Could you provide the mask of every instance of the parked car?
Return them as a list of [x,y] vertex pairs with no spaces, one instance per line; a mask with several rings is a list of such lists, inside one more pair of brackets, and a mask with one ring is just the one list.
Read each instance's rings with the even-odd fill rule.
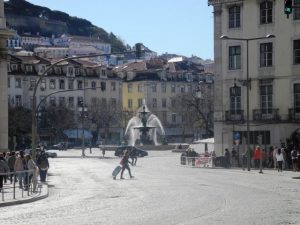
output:
[[57,157],[57,150],[45,150],[45,154],[48,156],[46,157],[55,158]]
[[120,157],[124,155],[124,151],[127,149],[133,148],[132,154],[134,154],[139,157],[141,157],[148,156],[148,152],[144,150],[138,148],[134,146],[119,146],[121,147],[117,147],[117,149],[115,151],[115,156],[119,156]]

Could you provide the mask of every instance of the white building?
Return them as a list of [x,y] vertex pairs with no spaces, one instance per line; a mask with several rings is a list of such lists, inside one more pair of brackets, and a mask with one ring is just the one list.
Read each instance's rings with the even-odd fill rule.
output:
[[[287,142],[299,145],[299,141],[291,136],[300,126],[300,35],[300,9],[294,8],[293,13],[288,20],[284,12],[284,6],[283,1],[259,0],[208,0],[208,4],[214,6],[214,40],[215,74],[215,111],[214,116],[215,150],[219,155],[224,153],[224,148],[231,148],[235,139],[241,139],[240,153],[246,151],[247,117],[247,108],[249,112],[250,147],[253,148],[258,143],[268,150],[271,145],[279,146]],[[260,38],[257,40],[229,40],[230,38],[247,39]],[[270,39],[264,38],[270,33],[277,37]],[[247,104],[247,83],[249,88],[249,104]],[[229,39],[225,40],[219,38],[225,34]],[[262,143],[259,143],[259,134],[262,138]],[[250,47],[247,52],[247,41]],[[250,61],[247,64],[247,53]],[[249,79],[247,81],[247,67]]]

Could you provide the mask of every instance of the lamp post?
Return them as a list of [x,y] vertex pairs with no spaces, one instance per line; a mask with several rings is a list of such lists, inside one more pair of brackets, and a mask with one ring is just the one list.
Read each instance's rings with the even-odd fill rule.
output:
[[251,86],[251,78],[249,78],[249,41],[265,39],[275,38],[275,35],[269,34],[264,37],[250,38],[232,38],[225,35],[221,35],[220,39],[225,40],[231,40],[246,41],[246,56],[247,54],[246,63],[246,78],[245,82],[243,82],[246,87],[247,87],[246,92],[246,99],[247,97],[246,104],[246,109],[247,107],[246,113],[246,117],[247,137],[247,151],[246,149],[247,155],[247,163],[248,171],[250,171],[251,165],[250,156],[251,158],[250,145],[250,133],[249,114],[249,94]]
[[79,113],[80,111],[80,115],[82,122],[81,120],[82,124],[82,157],[85,157],[85,143],[84,128],[84,122],[87,112],[87,108],[83,103],[82,106],[78,108]]

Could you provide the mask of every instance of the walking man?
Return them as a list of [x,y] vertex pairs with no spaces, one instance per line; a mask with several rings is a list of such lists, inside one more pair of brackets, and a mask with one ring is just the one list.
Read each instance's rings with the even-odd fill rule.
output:
[[122,165],[122,169],[120,179],[124,179],[123,174],[125,169],[127,169],[129,173],[130,177],[130,178],[134,178],[133,177],[131,173],[131,171],[129,167],[129,157],[130,151],[128,150],[126,150],[120,164]]

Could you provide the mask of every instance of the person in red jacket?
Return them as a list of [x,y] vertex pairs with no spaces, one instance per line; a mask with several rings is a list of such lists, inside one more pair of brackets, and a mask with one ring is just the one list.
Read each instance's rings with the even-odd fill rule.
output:
[[253,156],[255,168],[259,168],[261,155],[261,150],[259,146],[257,146],[254,152],[254,155]]

